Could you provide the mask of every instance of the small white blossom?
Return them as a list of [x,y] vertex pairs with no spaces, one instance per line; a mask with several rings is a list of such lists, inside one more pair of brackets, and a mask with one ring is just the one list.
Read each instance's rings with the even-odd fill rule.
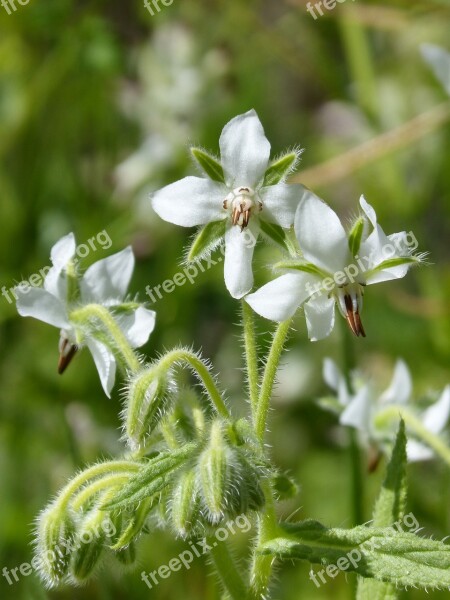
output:
[[302,199],[295,216],[295,232],[303,254],[302,260],[281,265],[288,272],[267,284],[254,293],[247,296],[246,300],[258,314],[275,321],[283,321],[292,317],[300,305],[303,305],[310,339],[316,341],[328,336],[334,327],[336,304],[355,335],[366,337],[360,315],[362,309],[364,290],[367,285],[404,277],[412,264],[417,264],[423,259],[423,255],[413,255],[418,244],[413,235],[402,232],[386,236],[377,222],[375,211],[361,195],[360,202],[364,215],[357,220],[348,236],[335,212],[316,196],[310,193]]
[[[261,123],[255,111],[251,111],[233,118],[224,128],[220,137],[220,152],[225,181],[222,183],[209,178],[187,177],[163,188],[154,194],[152,201],[155,212],[166,221],[186,227],[201,225],[226,219],[224,276],[227,288],[233,297],[240,298],[250,291],[253,285],[252,260],[255,242],[259,233],[261,219],[288,229],[293,223],[296,208],[306,189],[299,184],[288,185],[283,183],[264,187],[264,176],[269,164],[270,144],[266,137]],[[242,233],[247,229],[250,233],[254,242],[249,244],[249,236]]]
[[[350,426],[358,430],[363,442],[387,449],[394,439],[395,431],[380,427],[377,423],[377,416],[390,405],[407,408],[420,419],[424,427],[430,432],[437,436],[443,432],[450,417],[450,385],[446,386],[438,400],[420,414],[417,409],[411,401],[412,387],[411,375],[406,364],[401,360],[397,361],[391,382],[387,389],[380,394],[375,390],[370,382],[354,378],[352,382],[355,390],[355,394],[350,394],[344,377],[334,362],[330,359],[325,359],[323,371],[324,378],[329,387],[337,393],[341,410],[339,421],[342,425]],[[408,439],[407,448],[408,461],[419,461],[433,458],[433,452],[429,447],[415,439]]]
[[27,291],[17,289],[17,308],[20,315],[32,317],[61,329],[60,345],[60,357],[58,369],[61,374],[78,348],[85,344],[89,348],[97,368],[104,391],[109,396],[115,380],[116,362],[114,355],[106,345],[91,335],[81,326],[70,319],[71,312],[86,305],[97,304],[113,309],[122,307],[117,322],[132,348],[139,347],[146,343],[155,323],[155,312],[135,304],[123,305],[134,267],[134,257],[131,247],[95,263],[89,267],[81,278],[75,280],[76,289],[71,289],[72,282],[66,273],[70,265],[73,269],[76,250],[75,236],[70,233],[55,244],[51,251],[52,266],[45,279],[43,288],[32,288]]

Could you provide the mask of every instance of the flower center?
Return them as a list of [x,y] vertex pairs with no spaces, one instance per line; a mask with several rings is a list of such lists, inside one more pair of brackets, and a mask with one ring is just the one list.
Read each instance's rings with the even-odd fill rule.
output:
[[366,338],[366,335],[361,320],[360,315],[363,305],[363,298],[364,292],[363,285],[358,283],[350,283],[336,288],[335,294],[339,310],[347,321],[352,331],[357,337],[361,336]]
[[256,210],[261,211],[263,206],[256,192],[251,187],[238,187],[228,194],[223,203],[224,210],[229,210],[231,214],[232,224],[240,227],[242,232],[248,225],[251,215]]
[[70,337],[65,330],[61,330],[60,334],[59,349],[58,374],[62,374],[70,363],[78,349],[77,345],[72,343],[69,338]]

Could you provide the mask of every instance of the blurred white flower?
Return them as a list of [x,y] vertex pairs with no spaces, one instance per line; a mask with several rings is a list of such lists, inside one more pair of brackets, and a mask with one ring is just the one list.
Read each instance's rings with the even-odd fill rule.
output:
[[423,57],[433,71],[436,77],[441,83],[448,94],[450,95],[450,52],[447,51],[439,46],[430,44],[422,44],[421,49]]
[[375,211],[361,195],[360,204],[365,216],[359,217],[348,235],[335,212],[315,195],[309,192],[301,201],[295,217],[295,232],[303,254],[302,261],[278,264],[288,272],[265,285],[254,293],[247,296],[246,300],[258,314],[275,321],[283,321],[292,317],[300,305],[304,305],[305,316],[310,340],[316,341],[328,336],[334,327],[336,304],[355,335],[366,337],[360,316],[365,286],[404,277],[411,265],[420,263],[425,255],[413,255],[418,241],[405,231],[387,236],[378,224]]
[[[255,111],[251,111],[233,118],[224,128],[220,137],[221,165],[224,175],[224,183],[205,177],[187,177],[163,188],[153,195],[152,204],[155,211],[162,219],[175,224],[188,227],[226,220],[224,277],[227,288],[234,298],[242,298],[253,286],[252,260],[255,243],[260,230],[260,219],[288,229],[293,223],[295,211],[301,198],[309,193],[299,184],[278,183],[274,185],[264,186],[264,177],[269,164],[270,144],[266,137],[261,123]],[[242,234],[247,228],[253,238],[249,244],[249,237]]]
[[[450,385],[446,386],[438,400],[421,413],[414,406],[411,400],[412,386],[411,376],[407,366],[400,358],[396,364],[391,382],[387,389],[380,394],[376,392],[369,381],[351,381],[356,393],[350,394],[344,377],[339,369],[333,361],[327,358],[324,362],[323,373],[324,378],[329,387],[336,392],[341,410],[339,420],[340,424],[352,427],[358,430],[363,441],[385,449],[392,445],[395,435],[394,429],[380,427],[376,417],[389,406],[399,407],[399,417],[402,408],[406,408],[419,417],[422,424],[430,433],[437,435],[443,433],[450,416]],[[433,458],[434,454],[430,448],[412,437],[407,444],[407,455],[409,461],[419,461]]]
[[130,345],[135,349],[146,343],[155,323],[155,312],[135,303],[124,303],[125,298],[134,267],[134,257],[131,247],[97,262],[90,266],[81,278],[76,276],[74,259],[76,251],[76,244],[74,234],[70,233],[58,241],[51,250],[51,260],[53,265],[45,279],[43,288],[31,288],[26,291],[16,288],[18,313],[22,316],[30,316],[61,329],[60,345],[59,374],[64,371],[78,348],[85,345],[89,348],[97,368],[103,388],[108,397],[114,384],[116,368],[116,359],[106,344],[98,340],[86,328],[71,319],[72,312],[86,305],[97,304],[118,311],[117,322]]

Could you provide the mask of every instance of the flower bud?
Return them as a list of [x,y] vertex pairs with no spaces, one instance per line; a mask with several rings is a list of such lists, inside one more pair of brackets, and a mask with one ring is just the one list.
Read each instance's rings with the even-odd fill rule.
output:
[[136,548],[134,542],[131,542],[128,546],[119,550],[114,552],[114,556],[125,566],[129,566],[134,564],[136,560]]
[[180,536],[186,537],[194,530],[200,515],[199,506],[198,485],[195,470],[190,470],[182,473],[179,478],[173,489],[170,504],[172,525]]
[[46,582],[49,587],[57,586],[67,574],[70,561],[70,553],[73,543],[75,532],[75,526],[73,514],[54,503],[42,513],[38,519],[36,543],[36,555],[39,560],[37,568],[42,579]]
[[167,371],[157,367],[153,366],[138,373],[129,383],[126,395],[125,430],[125,434],[128,444],[132,450],[137,450],[145,444],[145,440],[158,424],[167,408],[168,398],[167,392],[168,390]]
[[82,583],[89,578],[97,565],[101,556],[102,552],[105,547],[106,535],[102,523],[105,517],[105,513],[95,508],[88,513],[78,529],[70,565],[70,573],[73,579],[78,583]]

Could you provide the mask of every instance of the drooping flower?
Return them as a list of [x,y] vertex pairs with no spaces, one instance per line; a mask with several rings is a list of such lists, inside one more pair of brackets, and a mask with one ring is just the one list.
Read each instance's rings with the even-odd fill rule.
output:
[[[388,387],[384,392],[380,393],[375,389],[371,382],[354,376],[351,383],[355,393],[350,393],[344,377],[339,369],[331,359],[325,359],[323,371],[324,378],[329,387],[337,393],[339,408],[339,422],[343,425],[349,426],[358,430],[363,443],[382,450],[389,450],[395,438],[395,426],[390,426],[382,419],[377,418],[390,406],[400,409],[397,416],[401,416],[402,409],[409,411],[420,420],[424,428],[434,435],[442,434],[450,418],[450,385],[446,386],[438,399],[421,413],[411,399],[413,386],[409,369],[402,359],[397,360],[392,379]],[[408,422],[406,422],[409,437],[407,445],[407,456],[409,461],[418,461],[432,459],[434,455],[433,450],[413,436],[415,434],[408,429]]]
[[77,349],[85,345],[89,348],[97,368],[104,391],[109,396],[115,380],[116,360],[104,337],[100,340],[94,331],[70,317],[77,309],[94,304],[100,305],[113,312],[118,325],[131,347],[136,348],[146,343],[155,323],[155,312],[148,309],[134,302],[124,302],[134,267],[134,256],[131,247],[99,261],[90,266],[81,278],[77,275],[75,264],[76,244],[74,234],[70,233],[58,241],[51,250],[51,258],[52,266],[45,279],[43,288],[31,288],[26,291],[16,288],[18,313],[22,316],[30,316],[61,329],[59,349],[60,353],[58,372],[63,373]]
[[425,258],[423,254],[414,254],[418,244],[414,234],[403,232],[386,236],[379,224],[374,210],[361,195],[360,205],[364,214],[358,218],[347,235],[335,212],[316,196],[310,193],[302,199],[295,216],[295,232],[303,254],[301,260],[279,263],[278,267],[287,272],[246,297],[247,301],[256,312],[269,319],[282,322],[293,316],[299,306],[303,304],[310,340],[316,341],[328,336],[334,327],[336,304],[355,335],[366,337],[361,320],[364,290],[367,285],[404,277],[410,266],[420,263]]
[[268,234],[266,223],[288,229],[293,223],[296,208],[303,194],[307,193],[304,187],[299,184],[288,185],[283,182],[286,176],[296,165],[300,153],[297,149],[269,166],[270,144],[266,137],[261,123],[255,111],[251,111],[233,118],[224,128],[219,141],[221,156],[219,162],[205,152],[194,149],[193,155],[203,168],[206,177],[187,177],[163,188],[153,195],[152,204],[156,213],[166,221],[186,227],[218,223],[224,227],[213,228],[216,235],[210,248],[224,237],[225,243],[224,277],[227,288],[233,297],[240,298],[250,291],[253,285],[252,260],[255,243],[259,233]]

